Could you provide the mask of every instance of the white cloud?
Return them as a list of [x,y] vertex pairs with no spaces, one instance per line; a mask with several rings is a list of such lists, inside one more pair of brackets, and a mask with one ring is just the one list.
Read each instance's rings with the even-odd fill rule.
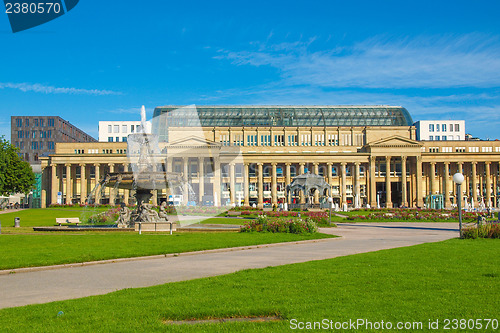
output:
[[35,92],[49,94],[73,94],[96,95],[121,95],[121,92],[117,92],[109,90],[89,89],[75,88],[61,87],[57,87],[44,85],[37,83],[33,84],[27,83],[0,83],[0,89],[16,89],[25,92]]
[[470,34],[462,36],[426,37],[395,40],[380,37],[367,40],[351,46],[343,46],[321,51],[310,51],[310,45],[314,42],[314,38],[306,43],[301,42],[270,45],[258,43],[252,45],[253,49],[244,51],[222,50],[216,58],[229,60],[236,65],[267,66],[275,67],[281,71],[282,83],[288,85],[308,85],[321,87],[364,88],[439,88],[462,87],[500,87],[500,47],[499,38]]

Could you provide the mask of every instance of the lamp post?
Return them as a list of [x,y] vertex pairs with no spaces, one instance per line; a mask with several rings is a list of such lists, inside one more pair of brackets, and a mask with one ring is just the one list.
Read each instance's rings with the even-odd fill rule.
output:
[[461,184],[463,183],[464,179],[464,178],[463,174],[459,173],[455,173],[453,176],[453,180],[457,185],[457,203],[459,218],[459,224],[460,238],[462,238],[462,219],[461,200],[461,194],[462,196],[461,189]]
[[329,211],[329,223],[331,226],[332,221],[331,223],[331,219],[332,207],[333,199],[330,195],[330,197],[328,197]]

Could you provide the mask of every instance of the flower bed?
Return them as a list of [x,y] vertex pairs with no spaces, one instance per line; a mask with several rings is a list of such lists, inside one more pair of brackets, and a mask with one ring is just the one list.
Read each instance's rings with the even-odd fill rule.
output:
[[292,233],[296,234],[309,233],[316,233],[318,230],[317,225],[312,219],[308,218],[304,220],[296,218],[273,217],[269,217],[265,215],[260,215],[258,218],[252,221],[245,223],[241,229],[241,232],[248,232],[252,231],[261,232],[284,233]]
[[90,216],[88,220],[87,221],[88,224],[112,224],[116,223],[117,219],[118,219],[120,207],[116,207],[108,210],[104,212]]
[[[385,220],[404,221],[458,221],[458,211],[440,210],[436,210],[428,209],[430,210],[414,209],[380,209],[372,210],[362,209],[358,211],[369,211],[372,213],[364,214],[358,214],[360,215],[353,214],[347,217],[347,220],[356,221],[368,221],[372,220],[377,221]],[[473,222],[482,214],[475,212],[463,212],[462,216],[464,222]]]

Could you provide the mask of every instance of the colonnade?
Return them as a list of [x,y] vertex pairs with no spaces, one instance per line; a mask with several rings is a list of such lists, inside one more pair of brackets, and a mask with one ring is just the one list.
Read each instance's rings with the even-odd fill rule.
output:
[[[243,161],[239,163],[232,161],[225,163],[222,158],[190,157],[176,158],[166,161],[166,172],[182,172],[184,182],[182,191],[184,204],[188,203],[189,184],[195,187],[196,204],[200,204],[205,196],[213,196],[215,205],[227,204],[237,204],[241,199],[246,206],[255,203],[261,207],[266,201],[273,205],[285,201],[290,202],[291,198],[283,194],[284,188],[292,182],[294,176],[305,173],[306,169],[310,172],[323,175],[326,182],[338,189],[334,195],[340,204],[347,203],[357,195],[361,202],[374,207],[385,198],[385,207],[392,207],[393,203],[399,206],[423,206],[425,195],[440,194],[444,195],[445,208],[451,208],[452,198],[456,197],[456,188],[451,178],[455,172],[462,172],[465,177],[462,200],[469,198],[477,206],[482,199],[487,206],[497,207],[499,198],[497,191],[499,184],[499,162],[452,161],[426,161],[420,156],[369,156],[365,160],[351,161],[328,161],[320,160],[311,162],[267,161],[257,157],[255,162]],[[85,203],[88,195],[105,173],[128,169],[128,163],[51,163],[44,169],[44,176],[51,180],[44,183],[51,187],[46,189],[50,196],[49,204],[57,203],[58,192],[62,192],[63,204]],[[102,193],[95,193],[95,202],[108,202],[113,205],[118,201],[129,204],[130,190],[119,190],[119,201],[114,192],[109,189]],[[165,190],[154,191],[154,201],[173,193]],[[319,201],[320,193],[315,193],[314,198],[315,202]],[[298,202],[305,203],[305,197],[301,194]],[[196,163],[196,173],[189,167]],[[222,185],[226,189],[222,198]],[[227,171],[221,172],[221,167],[225,167]],[[396,187],[399,193],[393,193]],[[250,191],[251,184],[255,190]],[[385,165],[385,172],[381,171]]]

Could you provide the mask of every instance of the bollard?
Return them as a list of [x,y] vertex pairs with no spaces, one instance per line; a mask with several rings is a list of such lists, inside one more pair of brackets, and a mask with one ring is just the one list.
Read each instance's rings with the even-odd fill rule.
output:
[[18,217],[17,216],[14,220],[14,226],[15,228],[19,228],[20,226],[20,218]]

